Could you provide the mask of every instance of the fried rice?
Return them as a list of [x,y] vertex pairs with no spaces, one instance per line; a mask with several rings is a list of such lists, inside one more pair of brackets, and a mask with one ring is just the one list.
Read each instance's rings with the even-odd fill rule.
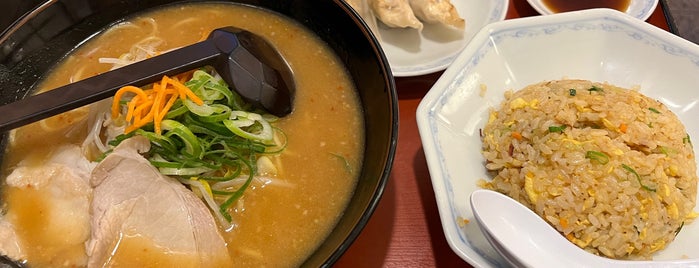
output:
[[660,102],[647,97],[635,90],[621,88],[610,84],[579,80],[559,80],[538,83],[514,92],[506,92],[504,101],[497,110],[492,110],[487,124],[482,130],[483,152],[486,168],[492,175],[491,179],[483,181],[481,186],[504,193],[532,209],[576,245],[592,253],[616,259],[649,259],[654,252],[662,249],[675,238],[683,226],[698,215],[694,211],[697,191],[696,162],[689,135],[676,115]]

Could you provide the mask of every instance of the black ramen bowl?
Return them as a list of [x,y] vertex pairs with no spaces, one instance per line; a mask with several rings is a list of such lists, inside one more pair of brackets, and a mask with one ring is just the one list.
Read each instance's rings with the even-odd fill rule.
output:
[[[357,186],[347,208],[332,232],[303,265],[311,267],[330,266],[348,249],[367,223],[381,197],[391,169],[396,147],[398,126],[397,96],[394,82],[388,62],[378,42],[358,15],[342,0],[313,1],[305,0],[231,0],[240,3],[260,7],[280,13],[297,21],[314,32],[333,49],[352,76],[360,97],[365,119],[366,140],[363,164]],[[0,20],[2,32],[0,36],[0,104],[6,104],[23,98],[51,67],[79,44],[113,23],[140,11],[177,2],[165,0],[63,0],[54,1],[22,0],[4,0],[0,6],[5,14]],[[6,133],[1,133],[0,147],[5,148],[7,140]]]

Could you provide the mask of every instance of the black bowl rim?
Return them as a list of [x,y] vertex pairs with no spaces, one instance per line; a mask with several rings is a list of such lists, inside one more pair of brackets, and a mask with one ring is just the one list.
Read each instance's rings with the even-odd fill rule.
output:
[[[375,186],[374,192],[363,210],[362,216],[357,219],[353,229],[348,233],[344,240],[323,263],[322,267],[329,267],[336,263],[344,253],[348,250],[364,229],[375,211],[382,197],[389,179],[395,158],[397,146],[399,125],[398,96],[396,90],[395,81],[387,58],[377,38],[363,19],[348,3],[342,0],[333,0],[354,22],[358,26],[369,42],[374,54],[379,60],[381,68],[384,73],[384,82],[390,92],[388,92],[391,101],[389,109],[391,113],[390,139],[383,165],[383,170],[380,178]],[[46,0],[18,18],[11,24],[0,32],[0,45],[4,43],[18,29],[51,5],[59,1],[53,0]],[[206,1],[207,2],[227,2],[219,0]],[[191,2],[185,0],[183,1],[174,1],[169,4],[179,2]],[[0,144],[4,148],[4,144]]]

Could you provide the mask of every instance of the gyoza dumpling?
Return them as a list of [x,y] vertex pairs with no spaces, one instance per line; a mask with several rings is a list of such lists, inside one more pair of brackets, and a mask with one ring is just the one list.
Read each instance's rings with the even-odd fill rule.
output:
[[376,16],[374,14],[369,5],[369,0],[346,0],[349,5],[359,14],[376,37],[377,39],[381,39],[378,29]]
[[465,27],[465,20],[460,17],[455,7],[451,4],[450,0],[409,0],[410,6],[416,17],[422,21],[428,23],[440,23],[462,29]]
[[388,26],[398,28],[407,28],[405,27],[415,28],[421,30],[423,25],[415,16],[409,4],[408,0],[369,0],[371,7],[378,19]]

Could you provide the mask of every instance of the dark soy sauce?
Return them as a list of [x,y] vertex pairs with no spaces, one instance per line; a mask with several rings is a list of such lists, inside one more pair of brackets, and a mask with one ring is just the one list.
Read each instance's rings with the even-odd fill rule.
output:
[[542,3],[552,10],[552,12],[557,13],[586,9],[595,8],[610,8],[625,12],[630,4],[631,0],[542,0]]

